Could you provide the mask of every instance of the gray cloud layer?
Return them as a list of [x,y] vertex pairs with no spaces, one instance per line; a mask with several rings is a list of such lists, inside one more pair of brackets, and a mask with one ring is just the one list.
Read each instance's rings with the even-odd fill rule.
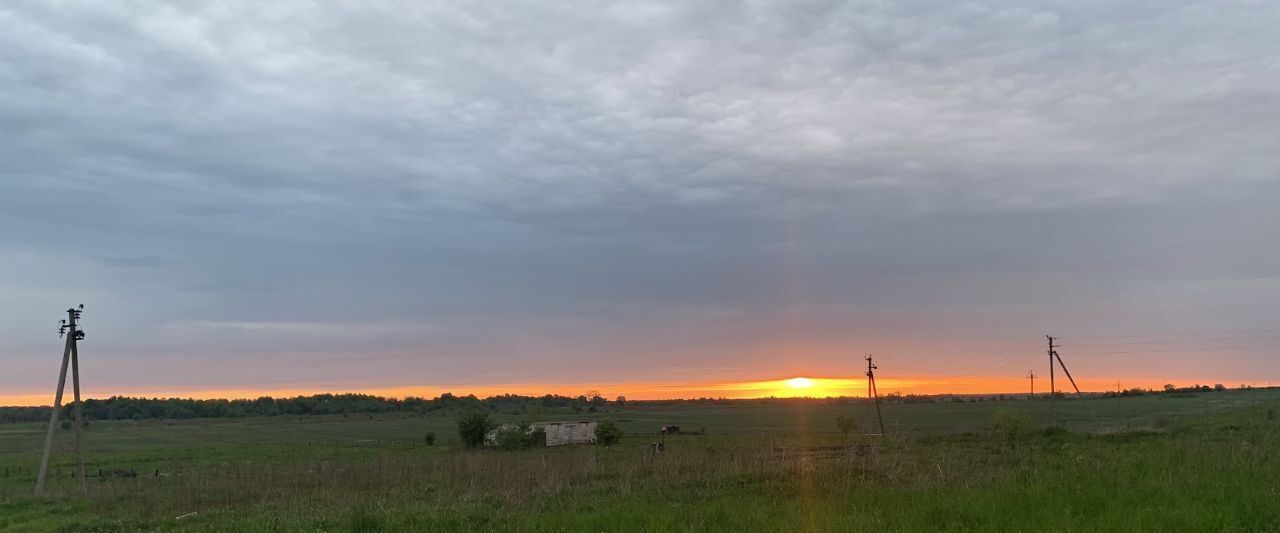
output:
[[[920,366],[1054,333],[1275,328],[1280,320],[1280,214],[1280,53],[1274,33],[1280,10],[1271,2],[1040,2],[1019,6],[1000,3],[816,1],[502,5],[411,2],[339,7],[300,3],[10,3],[0,7],[0,246],[0,388],[44,388],[59,308],[84,301],[96,357],[85,364],[109,386],[229,386],[327,382],[353,386],[490,381],[673,379],[671,368],[742,368],[714,374],[692,369],[675,378],[721,379],[806,368],[851,375],[857,358],[798,350],[782,358],[759,348],[818,342],[892,352]],[[1235,352],[1209,366],[1186,354],[1180,368],[1229,376],[1275,376],[1274,349]],[[1136,374],[1148,360],[1129,359],[1090,369],[1095,375]]]

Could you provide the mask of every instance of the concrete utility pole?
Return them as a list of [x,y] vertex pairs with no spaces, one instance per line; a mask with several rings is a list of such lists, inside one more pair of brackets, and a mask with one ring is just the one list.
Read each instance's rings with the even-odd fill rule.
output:
[[1035,371],[1031,370],[1026,377],[1030,380],[1030,398],[1034,400],[1034,383],[1035,377],[1034,372]]
[[1048,343],[1049,366],[1050,374],[1050,418],[1051,426],[1056,426],[1055,407],[1055,402],[1056,388],[1054,372],[1054,359],[1056,352],[1054,345],[1054,337],[1047,335]]
[[1056,420],[1054,417],[1054,397],[1056,393],[1054,382],[1054,362],[1056,361],[1070,381],[1079,398],[1083,398],[1082,392],[1078,387],[1062,359],[1056,350],[1055,343],[1055,337],[1047,335],[1048,343],[1049,349],[1048,349],[1050,368],[1051,387],[1050,394],[1050,416],[1052,425],[1056,425]]
[[878,423],[881,435],[885,434],[882,414],[880,404],[878,397],[878,391],[875,384],[874,370],[879,367],[873,364],[873,361],[870,353],[865,358],[867,362],[867,370],[866,374],[868,378],[868,396],[873,399],[876,410]]
[[59,328],[60,337],[65,336],[64,352],[53,406],[35,490],[35,495],[39,497],[43,495],[54,438],[58,425],[68,366],[72,367],[73,388],[75,407],[75,451],[77,458],[77,473],[81,491],[86,491],[85,472],[82,449],[83,416],[81,402],[78,366],[78,341],[84,339],[84,331],[79,328],[79,321],[84,306],[80,304],[79,308],[67,309],[68,318],[62,321]]

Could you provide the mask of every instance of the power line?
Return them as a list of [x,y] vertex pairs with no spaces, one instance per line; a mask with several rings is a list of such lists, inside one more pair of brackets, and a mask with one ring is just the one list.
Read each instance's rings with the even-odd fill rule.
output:
[[984,369],[993,370],[1008,368],[1015,365],[1025,364],[1030,358],[1028,355],[1017,359],[1011,359],[999,364],[991,365],[980,365],[966,366],[966,368],[952,369],[947,372],[938,372],[938,370],[931,370],[919,368],[915,366],[905,366],[893,365],[893,369],[900,370],[905,370],[905,372],[922,374],[935,375],[942,378],[959,378],[970,377],[970,370]]
[[1106,346],[1142,345],[1149,344],[1192,344],[1222,342],[1263,340],[1280,339],[1280,336],[1259,336],[1255,337],[1245,337],[1202,339],[1159,340],[1122,342],[1112,343],[1091,343],[1069,344],[1059,344],[1058,347]]
[[903,370],[908,372],[934,375],[946,377],[964,377],[966,371],[981,368],[990,370],[1007,368],[1013,366],[1023,364],[1027,362],[1031,359],[1031,355],[1016,355],[1004,360],[993,363],[980,363],[948,368],[941,371],[908,366],[903,367],[895,364],[895,369]]
[[[895,368],[912,372],[948,376],[956,376],[960,372],[981,367],[986,367],[994,362],[997,366],[992,368],[1000,368],[1022,363],[1028,359],[1033,348],[1028,342],[1023,344],[1006,348],[1002,350],[985,355],[972,358],[968,357],[950,360],[951,365],[946,365],[947,361],[943,362],[944,366],[940,369],[933,367],[926,369],[908,366],[904,367],[895,364]],[[1027,350],[1028,354],[1009,353]]]
[[1267,332],[1280,332],[1280,328],[1265,328],[1263,329],[1239,330],[1215,331],[1187,332],[1176,333],[1172,332],[1143,334],[1121,335],[1097,336],[1082,336],[1060,337],[1067,339],[1105,339],[1128,338],[1155,337],[1178,337],[1223,334],[1237,334]]
[[1183,352],[1204,352],[1259,349],[1272,348],[1280,348],[1280,344],[1272,344],[1270,345],[1242,346],[1226,347],[1191,348],[1187,349],[1136,350],[1130,351],[1107,351],[1093,352],[1089,351],[1079,352],[1072,352],[1072,355],[1095,355],[1118,354],[1133,354],[1156,353]]

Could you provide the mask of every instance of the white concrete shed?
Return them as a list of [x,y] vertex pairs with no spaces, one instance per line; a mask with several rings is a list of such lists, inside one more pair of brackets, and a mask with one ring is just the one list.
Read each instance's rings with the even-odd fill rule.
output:
[[596,440],[595,432],[598,422],[592,421],[569,421],[565,422],[544,422],[532,424],[534,429],[544,429],[546,436],[546,446],[554,446],[573,444],[594,444]]

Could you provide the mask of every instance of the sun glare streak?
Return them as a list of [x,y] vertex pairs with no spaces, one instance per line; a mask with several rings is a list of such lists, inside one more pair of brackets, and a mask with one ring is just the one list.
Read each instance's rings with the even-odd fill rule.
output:
[[735,395],[742,397],[816,397],[847,396],[855,394],[859,386],[859,382],[852,379],[826,378],[792,377],[794,378],[738,383],[733,386]]

